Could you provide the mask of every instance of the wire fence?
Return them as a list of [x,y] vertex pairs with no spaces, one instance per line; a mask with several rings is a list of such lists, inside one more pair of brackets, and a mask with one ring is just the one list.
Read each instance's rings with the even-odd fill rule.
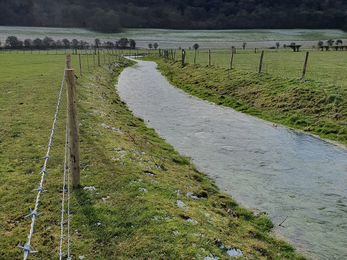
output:
[[[198,64],[202,66],[212,66],[216,68],[226,69],[230,69],[230,65],[237,71],[245,71],[253,73],[258,73],[260,60],[262,51],[265,52],[262,65],[262,72],[275,77],[286,79],[297,79],[302,77],[305,60],[306,52],[309,51],[310,55],[308,59],[305,79],[312,80],[324,85],[332,85],[341,87],[345,87],[347,83],[347,75],[345,72],[345,61],[347,57],[347,51],[322,51],[315,49],[304,49],[299,52],[294,52],[289,49],[257,49],[256,51],[252,49],[233,49],[235,50],[231,64],[231,49],[211,49],[210,51],[205,49],[197,50],[185,50],[185,64]],[[163,57],[167,51],[166,58],[172,60],[181,61],[182,57],[182,50],[163,50]]]
[[[28,238],[24,246],[16,246],[23,250],[24,256],[24,260],[29,256],[27,255],[37,253],[31,244],[31,240],[34,232],[35,221],[41,213],[38,213],[38,210],[41,194],[47,191],[43,187],[45,175],[50,171],[47,167],[48,160],[51,158],[50,153],[51,149],[53,145],[53,141],[55,129],[61,102],[65,79],[65,67],[61,85],[58,97],[58,100],[53,119],[52,127],[50,133],[48,144],[46,147],[47,149],[45,156],[43,157],[44,161],[41,172],[38,174],[41,174],[41,179],[38,185],[38,189],[34,189],[37,193],[34,209],[30,208],[30,214],[26,215],[24,218],[32,217],[32,221],[30,227]],[[68,129],[66,125],[65,155],[64,156],[64,167],[62,200],[62,204],[61,229],[60,241],[61,241],[59,256],[61,260],[63,255],[62,249],[63,233],[64,218],[65,208],[64,201],[65,203],[66,184],[65,179],[66,181],[67,165],[67,143],[68,145],[67,137],[67,133]],[[70,242],[69,230],[70,226],[69,222],[70,220],[70,207],[69,203],[70,199],[70,193],[69,178],[68,181],[68,186],[67,190],[68,194],[68,202],[67,200],[68,208],[68,247],[67,245],[68,253],[68,259],[71,259],[69,250]]]
[[[67,222],[68,225],[67,230],[68,234],[67,235],[67,260],[71,260],[70,253],[70,183],[69,168],[67,160],[68,156],[68,112],[67,110],[66,121],[65,139],[64,158],[64,165],[63,178],[62,199],[61,220],[60,224],[61,228],[60,239],[60,244],[59,259],[61,260],[64,255],[63,249],[64,231],[64,224],[67,224],[64,220],[64,213],[66,213],[68,217]],[[67,213],[65,209],[66,193],[66,191],[68,196],[67,201]],[[66,182],[66,174],[68,178],[67,183]],[[66,183],[67,185],[67,191],[66,188]]]

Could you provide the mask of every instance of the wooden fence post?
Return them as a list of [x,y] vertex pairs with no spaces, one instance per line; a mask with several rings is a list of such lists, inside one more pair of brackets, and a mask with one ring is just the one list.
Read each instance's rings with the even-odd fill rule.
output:
[[263,50],[261,53],[261,55],[259,67],[259,73],[261,73],[263,60],[264,52]]
[[89,69],[89,60],[88,56],[89,58],[88,53],[86,53],[87,63],[87,68],[88,72],[90,72]]
[[100,53],[98,49],[98,58],[97,56],[98,60],[98,66],[100,66]]
[[208,66],[210,66],[211,62],[211,53],[209,48],[208,53]]
[[95,56],[94,51],[92,55],[93,55],[93,67],[95,71]]
[[76,93],[74,73],[74,69],[66,69],[65,71],[67,86],[67,97],[68,109],[69,141],[69,150],[70,154],[69,161],[71,180],[73,188],[78,188],[80,185],[80,167],[79,144],[79,127],[77,114],[76,101]]
[[82,76],[82,72],[81,63],[81,55],[79,52],[78,57],[79,55],[79,66],[80,76]]
[[183,48],[182,50],[182,66],[184,66],[185,56],[185,52]]
[[235,50],[231,49],[231,56],[230,60],[229,69],[230,71],[232,69],[232,65],[234,53],[234,51]]
[[302,76],[302,79],[303,81],[305,76],[307,63],[308,60],[309,52],[306,52],[306,55],[304,64]]
[[66,69],[71,69],[71,56],[72,55],[68,54],[66,56]]

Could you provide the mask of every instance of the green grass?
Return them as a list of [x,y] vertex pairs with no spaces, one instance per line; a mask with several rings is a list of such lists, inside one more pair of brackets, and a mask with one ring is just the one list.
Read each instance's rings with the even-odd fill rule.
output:
[[[297,77],[277,77],[272,73],[260,73],[239,69],[228,70],[224,66],[205,66],[196,64],[186,63],[183,67],[180,61],[169,61],[153,56],[147,59],[156,61],[159,65],[158,69],[176,86],[191,94],[218,104],[223,105],[272,122],[281,124],[314,134],[327,139],[338,141],[346,145],[347,135],[346,127],[347,121],[347,104],[346,81],[342,67],[342,61],[347,52],[316,52],[310,57],[311,67],[321,68],[320,61],[325,60],[325,68],[313,73],[311,69],[305,81]],[[294,76],[297,65],[294,57],[303,56],[304,53],[280,52],[278,53],[265,53],[265,58],[271,56],[292,65],[287,68]],[[248,62],[256,55],[247,53],[238,55],[235,57],[248,56],[243,60]],[[332,71],[338,71],[341,75],[338,81],[334,82]],[[215,56],[219,56],[222,61],[222,52],[216,52]],[[241,66],[235,59],[235,68]],[[319,77],[319,81],[315,80],[314,77]],[[187,62],[191,62],[188,57]]]
[[[118,74],[131,63],[117,62],[118,66],[98,67],[87,72],[85,55],[82,59],[83,76],[76,79],[78,116],[80,128],[81,170],[81,188],[71,191],[71,253],[74,257],[83,256],[87,259],[201,259],[212,255],[221,259],[229,259],[227,248],[240,248],[246,257],[257,259],[302,259],[288,243],[274,239],[269,233],[273,224],[266,215],[256,215],[240,206],[228,195],[220,193],[218,187],[204,174],[198,171],[186,158],[181,156],[152,130],[145,126],[142,119],[134,117],[118,96],[114,87]],[[15,246],[24,244],[28,236],[31,220],[22,218],[29,213],[28,206],[34,207],[37,185],[42,165],[56,104],[64,67],[64,55],[12,54],[1,54],[0,97],[0,200],[1,207],[0,216],[0,259],[22,259],[22,252]],[[39,210],[42,214],[37,219],[31,244],[39,251],[29,259],[56,259],[59,248],[61,198],[66,104],[64,91],[58,122],[48,165],[49,171],[45,178],[44,187],[48,191],[41,196]],[[78,68],[78,56],[72,56],[72,68]],[[93,192],[83,188],[91,186],[96,187]],[[183,202],[186,206],[178,207],[178,201]],[[190,198],[189,193],[199,198]],[[67,252],[65,243],[63,250]]]
[[[315,49],[305,49],[298,52],[294,52],[290,49],[281,49],[277,50],[265,49],[263,61],[262,72],[275,77],[286,79],[296,79],[301,78],[302,74],[306,51],[309,52],[308,62],[305,79],[315,81],[321,84],[324,88],[330,85],[341,87],[347,87],[347,75],[345,72],[344,65],[347,58],[347,52],[343,51],[318,51]],[[234,56],[232,68],[239,71],[245,71],[255,73],[259,72],[259,66],[261,51],[263,49],[258,49],[256,54],[253,50],[248,49],[244,50],[238,50]],[[211,65],[216,68],[222,68],[229,69],[231,50],[211,50]],[[208,66],[208,50],[198,50],[196,58],[196,64],[203,66]],[[186,63],[193,64],[195,52],[187,50]],[[176,52],[177,59],[181,58],[178,50]]]

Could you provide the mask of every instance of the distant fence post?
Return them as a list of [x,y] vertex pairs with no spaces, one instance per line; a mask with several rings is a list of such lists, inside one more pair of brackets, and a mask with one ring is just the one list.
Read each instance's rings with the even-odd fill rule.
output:
[[259,73],[261,73],[263,60],[264,52],[263,50],[261,53],[261,55],[259,67]]
[[81,63],[81,55],[79,52],[78,57],[79,55],[79,66],[80,76],[82,76],[82,72]]
[[76,93],[74,73],[74,69],[66,69],[65,71],[67,86],[67,92],[68,114],[69,136],[69,149],[70,155],[69,162],[71,178],[73,188],[78,188],[80,185],[80,167],[79,144],[79,127],[77,115],[76,100]]
[[309,52],[306,52],[305,62],[304,63],[302,77],[302,79],[303,81],[305,76],[307,63],[308,60]]
[[232,68],[232,65],[234,53],[234,51],[235,50],[231,49],[231,55],[230,59],[229,70],[233,69]]
[[97,56],[98,60],[98,66],[100,66],[100,54],[99,49],[97,55],[98,53],[98,58]]
[[93,67],[95,71],[95,56],[94,51],[92,55],[93,55]]
[[87,63],[87,68],[88,72],[90,72],[89,69],[89,62],[88,53],[86,53]]
[[208,66],[210,66],[211,62],[211,52],[209,48],[208,53]]
[[185,58],[185,52],[183,48],[182,50],[182,66],[184,66]]

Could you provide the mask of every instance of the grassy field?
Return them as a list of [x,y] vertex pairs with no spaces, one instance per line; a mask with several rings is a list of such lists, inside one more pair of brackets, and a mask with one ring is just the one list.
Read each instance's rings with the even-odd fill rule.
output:
[[[117,95],[114,85],[118,74],[131,63],[121,62],[110,66],[98,67],[87,72],[86,57],[82,56],[82,78],[76,69],[78,118],[80,125],[81,165],[81,188],[71,191],[71,240],[70,251],[74,259],[111,259],[230,259],[229,255],[241,250],[243,254],[239,259],[302,259],[290,245],[269,235],[272,225],[268,217],[263,214],[257,215],[241,207],[228,195],[220,193],[214,182],[194,167],[187,158],[181,156],[158,136],[153,129],[148,129],[141,119],[134,117]],[[37,185],[39,180],[51,126],[63,74],[65,55],[14,54],[1,54],[0,65],[0,114],[0,233],[0,259],[22,259],[23,255],[16,245],[24,245],[28,236],[31,220],[23,217],[29,213],[29,206],[34,207]],[[56,259],[59,253],[62,190],[66,103],[64,91],[51,152],[52,158],[48,160],[48,173],[45,178],[44,187],[47,191],[41,195],[38,212],[43,212],[36,221],[31,244],[38,253],[30,256],[30,259]],[[72,68],[78,68],[78,55],[72,57]],[[66,224],[63,252],[67,253]]]
[[[230,107],[275,123],[279,123],[288,126],[346,144],[347,133],[346,129],[347,119],[347,82],[343,65],[347,52],[310,52],[308,70],[305,81],[301,80],[301,73],[305,52],[295,53],[291,51],[267,51],[264,56],[265,67],[262,73],[258,73],[260,54],[254,54],[249,51],[239,52],[235,55],[233,69],[229,70],[230,51],[213,51],[211,56],[214,66],[206,66],[208,53],[201,50],[196,59],[197,64],[193,64],[193,51],[188,51],[186,63],[183,67],[180,61],[167,61],[155,55],[148,59],[156,61],[159,65],[158,69],[176,86],[191,94],[218,104]],[[286,77],[277,74],[282,70],[285,65]]]
[[[315,81],[322,85],[323,88],[334,86],[343,87],[347,87],[347,74],[344,66],[347,59],[347,52],[337,51],[317,51],[317,49],[305,49],[298,52],[294,52],[290,49],[281,49],[277,50],[265,49],[263,63],[262,72],[275,77],[286,79],[296,79],[301,78],[302,74],[306,51],[309,52],[308,62],[305,79]],[[233,58],[232,68],[239,71],[245,71],[253,73],[257,73],[259,69],[260,57],[262,49],[258,49],[256,53],[251,49],[241,50],[238,49]],[[229,68],[231,52],[230,50],[211,50],[211,60],[210,64],[214,67],[227,69]],[[196,64],[203,66],[208,66],[208,50],[198,50],[196,56]],[[186,50],[186,63],[194,64],[195,51],[191,50]],[[180,52],[176,50],[176,59],[181,59]]]

